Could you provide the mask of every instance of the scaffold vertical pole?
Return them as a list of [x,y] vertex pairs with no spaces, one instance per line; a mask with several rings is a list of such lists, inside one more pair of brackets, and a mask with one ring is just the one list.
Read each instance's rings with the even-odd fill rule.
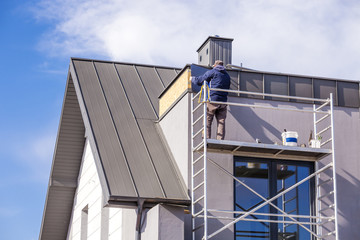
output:
[[[315,208],[317,219],[316,218],[317,223],[320,223],[321,221],[320,216],[321,218],[321,211],[320,213],[321,207],[321,201],[317,200],[321,195],[320,180],[320,173],[318,174],[316,174],[315,179],[316,195],[315,193],[316,204]],[[315,139],[316,139],[317,133],[317,128],[316,124],[317,120],[316,113],[316,106],[314,102],[313,107],[313,119],[314,123],[313,128],[313,134],[312,138]],[[321,229],[322,230],[320,225],[317,225],[316,228],[317,235],[319,235],[319,237],[322,233]],[[319,169],[319,163],[317,160],[315,163],[315,171],[316,173]]]
[[204,110],[203,115],[203,121],[204,131],[203,140],[204,148],[203,146],[204,152],[203,151],[204,164],[203,162],[204,170],[203,172],[204,176],[204,204],[203,208],[204,212],[204,234],[203,239],[206,240],[208,239],[208,222],[207,197],[207,130],[208,132],[207,125],[207,103],[209,96],[207,96],[208,91],[207,87],[207,83],[208,82],[204,81],[203,90],[204,88],[203,106]]
[[333,100],[333,95],[334,94],[330,93],[330,104],[331,124],[331,134],[332,142],[331,140],[332,147],[331,145],[332,151],[332,161],[333,167],[332,165],[333,174],[333,178],[334,204],[335,228],[336,240],[340,239],[339,238],[338,225],[338,216],[337,197],[337,188],[336,171],[336,167],[335,148],[334,127]]
[[[194,102],[193,97],[194,99],[194,95],[192,92],[191,97],[191,114],[190,112],[191,118],[191,216],[194,216],[195,212],[194,199],[194,158],[194,151],[193,153],[194,146],[194,142],[193,138],[194,134],[194,128],[193,124],[194,118],[193,114],[194,106]],[[195,239],[195,230],[194,232],[195,226],[195,218],[192,217],[192,239]]]

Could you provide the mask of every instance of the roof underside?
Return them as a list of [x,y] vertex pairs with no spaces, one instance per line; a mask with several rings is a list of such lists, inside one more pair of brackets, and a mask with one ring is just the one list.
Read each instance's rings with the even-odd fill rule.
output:
[[153,203],[159,202],[188,203],[189,199],[177,169],[159,133],[155,122],[158,118],[158,97],[161,92],[176,76],[180,69],[155,66],[108,62],[80,59],[71,59],[70,68],[61,117],[48,189],[40,235],[40,239],[65,239],[69,224],[86,135],[91,145],[103,190],[106,196],[112,203],[122,201],[128,203],[143,199]]
[[40,239],[66,239],[67,232],[69,224],[73,202],[77,184],[77,180],[79,172],[85,140],[85,129],[73,82],[69,77],[64,98],[62,113],[58,133],[50,178],[48,188],[40,235]]

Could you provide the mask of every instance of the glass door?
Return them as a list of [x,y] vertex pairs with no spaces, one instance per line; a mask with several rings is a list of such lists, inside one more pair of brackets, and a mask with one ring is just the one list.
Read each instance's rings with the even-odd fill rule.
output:
[[[302,219],[299,215],[309,215],[313,208],[312,203],[314,194],[313,181],[308,181],[296,187],[291,188],[294,184],[308,176],[314,171],[313,167],[313,163],[309,162],[270,160],[236,157],[234,163],[234,172],[235,176],[240,182],[234,180],[234,208],[236,212],[235,217],[239,217],[243,215],[262,204],[267,200],[285,191],[289,191],[271,202],[277,207],[266,204],[258,209],[253,213],[245,217],[246,221],[240,220],[235,225],[235,240],[261,239],[278,240],[304,240],[311,239],[310,233],[297,224],[291,224],[292,220],[301,221],[310,221],[307,219]],[[290,214],[290,218],[284,214]],[[310,225],[304,225],[310,229]],[[281,221],[280,223],[273,221]]]

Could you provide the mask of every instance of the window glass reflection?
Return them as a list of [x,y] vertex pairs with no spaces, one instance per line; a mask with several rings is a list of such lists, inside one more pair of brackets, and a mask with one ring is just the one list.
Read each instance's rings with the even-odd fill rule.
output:
[[[266,204],[247,217],[245,222],[241,220],[235,224],[235,232],[236,240],[248,239],[295,240],[299,239],[304,240],[311,239],[310,233],[305,229],[296,224],[289,223],[294,220],[302,222],[309,222],[309,219],[301,218],[301,215],[310,215],[313,194],[312,181],[308,181],[294,188],[293,185],[310,175],[313,171],[313,164],[309,162],[304,162],[269,160],[248,159],[242,158],[236,158],[234,168],[235,177],[239,180],[234,182],[235,205],[234,207],[236,212],[235,217],[239,217],[264,203],[265,201],[286,191],[286,193],[272,201],[275,207]],[[305,227],[311,229],[310,224],[304,224]],[[284,213],[291,215],[286,217]],[[270,222],[275,220],[280,222]]]

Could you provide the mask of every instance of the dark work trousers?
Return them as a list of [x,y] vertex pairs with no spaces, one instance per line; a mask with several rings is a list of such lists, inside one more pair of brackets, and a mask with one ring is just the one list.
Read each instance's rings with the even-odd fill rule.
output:
[[213,121],[214,115],[215,115],[217,122],[217,140],[223,140],[225,136],[225,121],[227,113],[227,105],[225,104],[217,104],[207,103],[207,138],[211,138],[211,126]]

